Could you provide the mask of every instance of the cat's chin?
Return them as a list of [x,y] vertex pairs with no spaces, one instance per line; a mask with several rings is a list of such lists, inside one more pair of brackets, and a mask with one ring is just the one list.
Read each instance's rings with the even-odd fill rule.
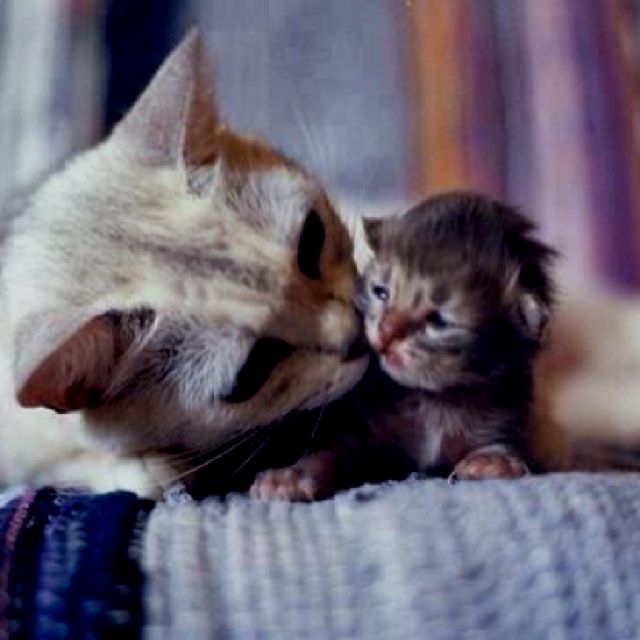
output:
[[[369,363],[369,354],[364,354],[359,358],[345,362],[340,358],[332,354],[305,354],[307,358],[313,358],[305,370],[309,379],[308,388],[321,389],[307,397],[299,408],[307,410],[317,408],[335,400],[345,394],[359,382],[364,375]],[[322,379],[325,383],[321,384]]]

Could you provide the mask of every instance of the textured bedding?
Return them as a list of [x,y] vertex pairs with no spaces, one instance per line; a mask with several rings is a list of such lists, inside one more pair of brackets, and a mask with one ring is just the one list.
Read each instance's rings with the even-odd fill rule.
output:
[[47,638],[122,638],[142,636],[153,639],[244,638],[286,639],[295,638],[437,639],[492,638],[640,638],[640,478],[636,475],[599,475],[573,474],[448,486],[444,481],[416,479],[378,487],[365,487],[316,504],[261,503],[240,495],[197,503],[178,498],[155,506],[125,493],[91,496],[70,492],[22,490],[6,497],[0,513],[0,533],[3,539],[0,570],[0,637]]

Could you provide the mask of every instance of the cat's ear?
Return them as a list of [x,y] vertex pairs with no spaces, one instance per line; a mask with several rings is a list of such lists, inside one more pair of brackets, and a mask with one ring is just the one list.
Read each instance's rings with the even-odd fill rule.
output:
[[183,164],[191,168],[212,163],[216,155],[215,138],[219,123],[211,78],[200,37],[194,28],[184,39],[166,60],[136,103],[114,130],[113,138],[121,141],[142,161],[155,166]]
[[380,248],[382,239],[382,231],[383,221],[380,219],[370,218],[366,218],[362,220],[365,238],[369,246],[374,253],[378,252]]
[[133,351],[139,348],[147,339],[155,323],[155,311],[146,308],[126,311],[111,311],[90,317],[85,313],[40,316],[34,319],[28,319],[18,332],[15,347],[14,375],[16,384],[16,396],[19,403],[26,407],[45,407],[61,412],[74,411],[99,405],[103,394],[109,389],[125,362],[130,360]]

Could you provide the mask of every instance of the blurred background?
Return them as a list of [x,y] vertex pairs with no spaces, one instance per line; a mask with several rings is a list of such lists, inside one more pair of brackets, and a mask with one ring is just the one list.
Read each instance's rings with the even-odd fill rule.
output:
[[205,0],[1,0],[0,17],[0,199],[55,166],[68,155],[99,140],[126,111],[164,57],[192,24],[199,24],[215,66],[218,99],[224,119],[241,130],[266,137],[316,173],[333,195],[356,204],[363,211],[393,209],[436,190],[454,187],[475,187],[519,205],[539,222],[543,236],[563,251],[562,279],[629,293],[640,285],[640,0]]

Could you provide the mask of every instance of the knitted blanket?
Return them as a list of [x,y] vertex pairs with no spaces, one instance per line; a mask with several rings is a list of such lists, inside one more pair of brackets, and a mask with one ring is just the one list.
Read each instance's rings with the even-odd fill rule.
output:
[[329,501],[310,504],[261,503],[240,495],[197,503],[181,500],[154,506],[125,493],[90,496],[81,493],[25,490],[6,498],[0,513],[0,638],[132,638],[141,635],[151,639],[369,639],[564,638],[640,638],[640,478],[636,475],[564,474],[513,481],[489,481],[448,486],[444,481],[419,479],[351,491]]

